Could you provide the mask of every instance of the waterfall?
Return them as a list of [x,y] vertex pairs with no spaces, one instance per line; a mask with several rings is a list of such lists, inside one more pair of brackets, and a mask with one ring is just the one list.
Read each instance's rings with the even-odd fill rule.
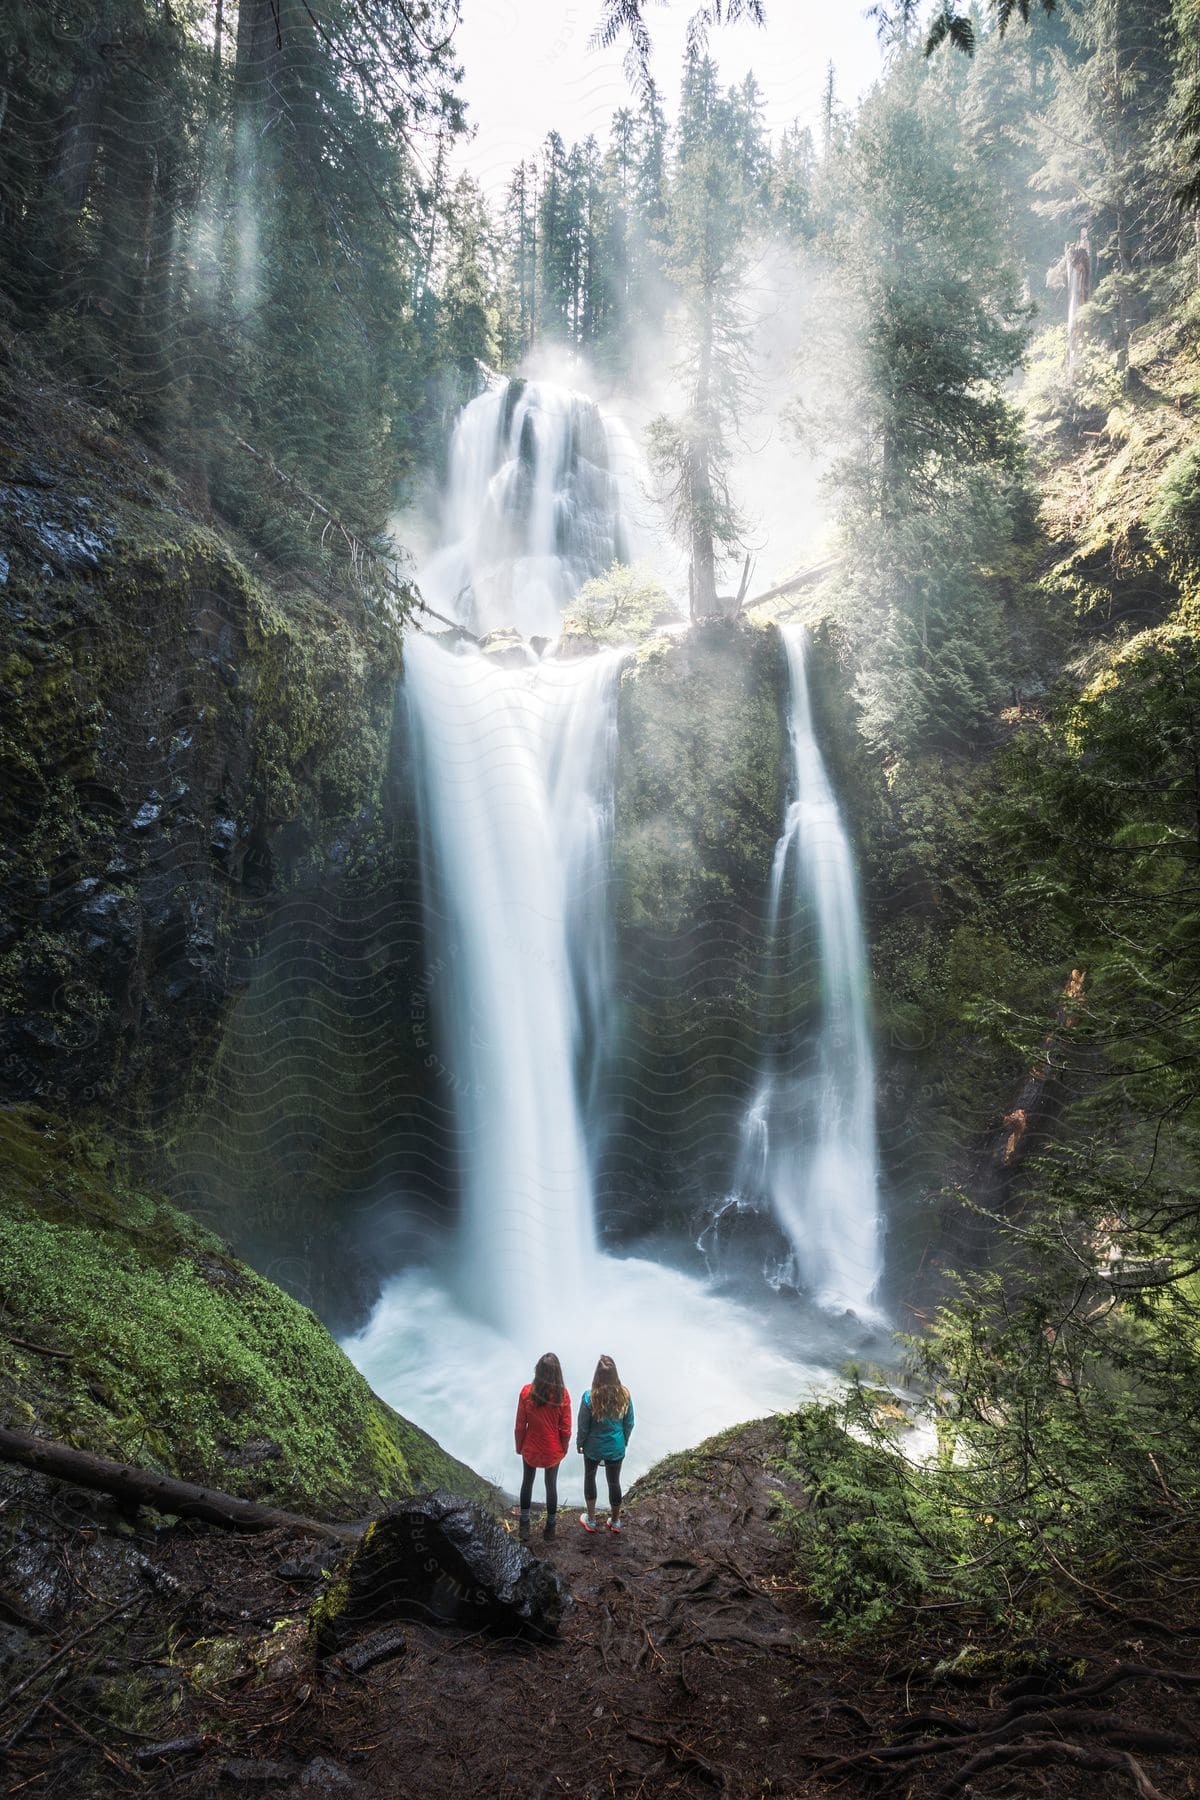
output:
[[587,396],[543,382],[516,380],[492,387],[464,409],[452,441],[443,528],[446,546],[422,573],[422,586],[432,601],[478,634],[511,626],[527,637],[554,638],[563,606],[586,580],[601,573],[615,560],[628,560],[624,498],[629,476],[628,443]]
[[816,973],[815,1031],[811,1016],[798,1023],[769,1058],[744,1119],[734,1199],[767,1199],[792,1248],[790,1277],[825,1308],[869,1314],[881,1271],[873,1051],[870,1032],[866,958],[851,849],[813,727],[802,627],[782,627],[789,675],[789,735],[792,763],[792,796],[773,858],[769,889],[768,939],[774,964],[786,984]]
[[[597,1246],[592,1190],[614,1009],[609,882],[620,651],[567,659],[517,643],[453,647],[415,632],[406,639],[404,684],[417,786],[428,956],[422,994],[434,1023],[425,1058],[453,1110],[455,1154],[446,1182],[458,1205],[441,1266],[410,1268],[390,1279],[370,1320],[345,1346],[375,1388],[477,1469],[505,1485],[514,1479],[511,1431],[516,1392],[541,1350],[557,1351],[576,1401],[601,1350],[612,1353],[637,1397],[638,1425],[627,1467],[629,1475],[729,1424],[794,1404],[826,1377],[772,1340],[758,1316],[662,1261],[604,1255]],[[585,581],[620,556],[629,538],[629,443],[586,397],[538,382],[493,387],[464,410],[452,444],[441,549],[419,579],[432,602],[479,633],[510,625],[531,638],[555,638],[562,609]]]
[[460,1142],[461,1214],[457,1279],[471,1313],[514,1335],[541,1324],[548,1299],[578,1301],[595,1243],[585,1097],[607,1022],[607,871],[618,654],[510,668],[471,648],[450,655],[441,645],[414,637],[406,653],[406,687],[415,748],[430,931],[431,1000]]

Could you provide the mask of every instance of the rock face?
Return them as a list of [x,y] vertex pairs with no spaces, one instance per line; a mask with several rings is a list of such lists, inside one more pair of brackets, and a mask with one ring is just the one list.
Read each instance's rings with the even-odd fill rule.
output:
[[391,759],[395,687],[401,664],[399,628],[355,595],[317,592],[311,581],[274,570],[195,510],[169,474],[38,374],[36,401],[24,370],[0,359],[0,1055],[0,1103],[34,1103],[75,1116],[95,1108],[119,1140],[133,1139],[147,1175],[335,1323],[360,1316],[374,1277],[343,1232],[344,1256],[317,1251],[370,1185],[380,1160],[379,1119],[402,1112],[417,1049],[397,1078],[378,1052],[419,975],[419,946],[392,926],[411,856]]
[[763,926],[772,859],[787,800],[786,665],[778,631],[740,619],[658,637],[643,645],[623,673],[619,700],[614,852],[617,884],[617,977],[622,1012],[621,1055],[613,1109],[626,1123],[601,1172],[599,1187],[606,1225],[615,1234],[660,1223],[665,1210],[687,1215],[728,1181],[742,1112],[770,1023],[763,956]]
[[368,1627],[378,1627],[393,1617],[412,1617],[511,1635],[554,1637],[570,1600],[563,1578],[547,1563],[538,1560],[479,1505],[440,1490],[395,1507],[369,1528],[364,1540],[315,1611],[318,1638],[323,1648],[333,1649]]

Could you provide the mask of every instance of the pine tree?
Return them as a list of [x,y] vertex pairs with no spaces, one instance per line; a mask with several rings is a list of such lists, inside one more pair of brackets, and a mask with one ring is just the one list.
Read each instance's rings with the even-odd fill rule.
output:
[[[1024,322],[1017,271],[1011,260],[983,161],[971,155],[921,56],[912,53],[864,105],[838,177],[844,188],[829,249],[839,266],[835,319],[844,349],[843,380],[826,428],[840,433],[844,450],[832,477],[841,496],[847,591],[863,668],[859,692],[867,738],[892,752],[935,741],[954,743],[975,729],[993,701],[999,684],[1000,618],[984,569],[1002,559],[1012,532],[1018,434],[1001,386],[1021,355]],[[827,360],[836,346],[828,342],[818,352]]]
[[667,486],[675,530],[688,549],[691,614],[695,619],[717,616],[722,608],[717,586],[720,565],[739,547],[743,522],[729,486],[730,447],[751,381],[742,295],[742,260],[751,218],[741,160],[735,152],[744,122],[734,101],[719,90],[716,68],[709,59],[692,57],[685,69],[668,217],[669,272],[681,298],[678,334],[684,351],[676,369],[688,399],[684,412],[676,418],[659,417],[650,428],[651,461]]
[[1033,178],[1036,189],[1049,196],[1040,209],[1070,235],[1087,226],[1100,277],[1109,276],[1106,293],[1113,307],[1115,345],[1121,367],[1127,362],[1129,339],[1137,317],[1138,277],[1146,268],[1175,254],[1179,240],[1179,217],[1171,202],[1171,182],[1157,154],[1156,130],[1163,94],[1169,92],[1172,48],[1169,9],[1161,0],[1092,0],[1086,8],[1067,14],[1071,50],[1054,53],[1054,94],[1045,112],[1044,161]]

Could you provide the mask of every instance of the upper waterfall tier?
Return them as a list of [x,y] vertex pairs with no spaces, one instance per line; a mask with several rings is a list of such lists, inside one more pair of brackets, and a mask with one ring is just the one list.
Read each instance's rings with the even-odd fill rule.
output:
[[550,383],[517,379],[492,387],[464,408],[452,439],[441,549],[421,573],[422,586],[433,604],[479,634],[511,626],[526,636],[556,636],[563,607],[585,581],[629,555],[621,489],[630,475],[628,442],[587,396]]

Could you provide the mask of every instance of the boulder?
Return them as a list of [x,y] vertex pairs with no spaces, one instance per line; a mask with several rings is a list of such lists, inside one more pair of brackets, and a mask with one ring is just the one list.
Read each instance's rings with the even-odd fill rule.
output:
[[557,641],[555,653],[559,659],[566,660],[597,655],[603,647],[598,639],[584,632],[565,632]]
[[480,647],[484,653],[501,665],[507,667],[525,667],[536,661],[537,656],[519,632],[511,628],[500,628],[489,633],[480,641]]
[[563,1580],[553,1567],[539,1560],[479,1505],[442,1490],[400,1503],[370,1526],[360,1545],[332,1581],[313,1613],[319,1647],[326,1652],[339,1648],[367,1626],[378,1627],[399,1616],[529,1637],[554,1637],[571,1598]]

